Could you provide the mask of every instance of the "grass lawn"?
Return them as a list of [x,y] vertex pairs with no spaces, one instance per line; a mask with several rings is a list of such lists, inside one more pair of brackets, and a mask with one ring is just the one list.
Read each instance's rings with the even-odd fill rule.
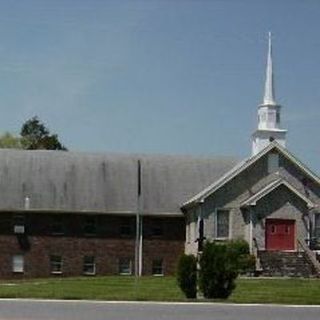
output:
[[[136,285],[134,277],[107,276],[109,277],[58,278],[15,281],[0,281],[0,298],[38,298],[61,299],[84,299],[107,300],[137,300],[168,301],[184,301],[186,300],[176,284],[175,277],[142,277]],[[231,296],[226,302],[245,303],[272,303],[295,304],[320,304],[320,280],[308,279],[237,279],[237,287]]]

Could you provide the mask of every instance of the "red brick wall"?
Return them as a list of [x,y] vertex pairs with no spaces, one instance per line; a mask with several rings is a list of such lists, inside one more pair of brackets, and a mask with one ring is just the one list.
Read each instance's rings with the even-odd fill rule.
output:
[[[26,235],[18,236],[13,233],[13,218],[11,214],[3,213],[0,218],[0,253],[0,278],[15,278],[46,277],[50,276],[50,255],[58,255],[63,257],[63,271],[62,276],[82,276],[83,256],[94,256],[96,264],[96,275],[119,274],[119,258],[130,257],[134,266],[135,238],[135,217],[97,216],[97,232],[96,236],[86,237],[83,233],[83,228],[84,215],[76,214],[67,214],[62,217],[65,225],[65,235],[53,236],[50,232],[50,225],[52,218],[49,214],[41,213],[34,214],[30,213],[26,218]],[[143,274],[150,275],[152,271],[152,259],[163,259],[165,275],[175,273],[177,259],[184,249],[184,218],[169,218],[153,219],[145,217],[143,221]],[[16,274],[12,272],[12,257],[17,254],[24,254],[24,274]],[[128,219],[134,228],[131,236],[120,236],[121,219]],[[152,226],[158,222],[162,224],[163,232],[161,236],[152,236]]]

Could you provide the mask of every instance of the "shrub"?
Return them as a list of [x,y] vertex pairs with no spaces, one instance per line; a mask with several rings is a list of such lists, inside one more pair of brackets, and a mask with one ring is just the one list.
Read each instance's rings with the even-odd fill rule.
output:
[[177,281],[179,286],[186,296],[188,298],[196,298],[197,290],[197,264],[196,257],[192,255],[188,255],[184,254],[180,257],[178,264],[177,275]]
[[227,242],[228,247],[234,257],[234,258],[237,263],[237,268],[240,274],[243,274],[254,271],[255,267],[255,256],[250,254],[249,244],[244,240],[242,239],[238,239],[240,240],[234,240]]
[[239,254],[235,246],[229,243],[214,243],[207,242],[204,247],[200,262],[199,284],[205,298],[221,298],[226,299],[232,292],[235,287],[235,280],[238,275],[238,260]]

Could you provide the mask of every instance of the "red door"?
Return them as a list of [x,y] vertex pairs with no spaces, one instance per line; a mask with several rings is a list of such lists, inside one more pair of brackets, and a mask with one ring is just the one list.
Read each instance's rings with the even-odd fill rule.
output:
[[266,250],[295,250],[295,220],[270,219],[266,219]]

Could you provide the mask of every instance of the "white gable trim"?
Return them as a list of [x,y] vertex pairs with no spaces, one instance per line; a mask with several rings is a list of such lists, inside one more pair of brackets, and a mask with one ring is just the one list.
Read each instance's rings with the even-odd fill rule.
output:
[[284,156],[291,161],[309,177],[313,180],[320,186],[320,178],[301,162],[290,153],[287,150],[287,149],[281,146],[275,141],[274,141],[267,146],[267,147],[257,154],[241,162],[224,175],[219,179],[199,193],[183,204],[182,208],[186,207],[191,206],[205,199],[219,189],[228,182],[240,173],[246,169],[261,158],[266,154],[273,149],[275,149]]
[[315,204],[311,201],[288,182],[287,181],[282,179],[279,179],[272,182],[252,196],[243,202],[242,201],[241,207],[255,206],[257,202],[268,194],[282,185],[286,186],[292,192],[306,203],[309,209],[314,208]]

